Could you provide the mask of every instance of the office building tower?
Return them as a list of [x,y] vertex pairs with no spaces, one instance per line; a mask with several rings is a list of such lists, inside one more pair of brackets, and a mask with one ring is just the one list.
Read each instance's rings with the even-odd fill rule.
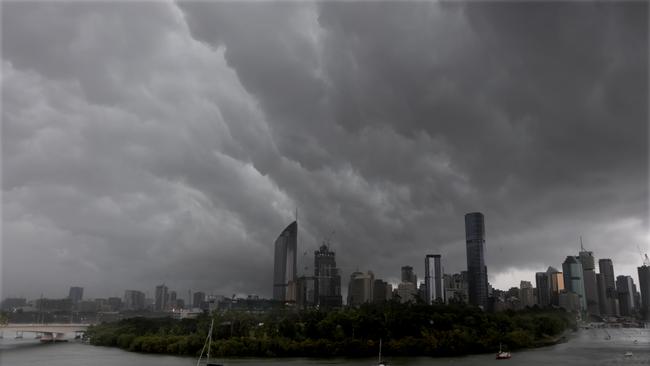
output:
[[145,309],[145,295],[143,292],[135,290],[126,290],[124,294],[123,309],[130,311],[139,311]]
[[587,307],[587,311],[591,314],[600,315],[600,309],[598,295],[598,291],[595,268],[595,260],[591,251],[587,251],[581,246],[581,250],[578,257],[583,268],[583,278],[585,293],[585,299]]
[[578,296],[582,312],[587,310],[585,294],[583,278],[583,272],[582,265],[577,256],[568,256],[567,257],[562,266],[563,268],[564,284],[566,291],[577,294]]
[[83,287],[70,287],[69,291],[69,295],[68,297],[70,300],[72,304],[76,304],[83,300]]
[[294,221],[283,230],[275,242],[274,272],[273,299],[279,301],[295,301],[295,290],[297,275],[297,234],[298,228],[297,221]]
[[466,242],[467,260],[468,286],[469,303],[487,310],[488,285],[487,278],[487,270],[484,259],[485,247],[485,236],[484,215],[478,212],[465,214],[465,221]]
[[600,315],[605,316],[611,314],[611,310],[609,307],[609,302],[606,295],[607,294],[604,277],[603,273],[596,273],[596,279],[599,299]]
[[443,270],[441,262],[441,255],[437,254],[430,254],[425,256],[425,288],[424,299],[428,305],[437,302],[446,303],[446,298],[443,274]]
[[386,282],[380,279],[375,279],[373,285],[372,298],[372,302],[376,304],[380,304],[386,301],[391,299],[392,295],[392,286]]
[[163,283],[162,285],[156,286],[155,290],[155,294],[154,311],[165,311],[167,307],[167,303],[169,298],[168,289]]
[[537,300],[537,304],[542,307],[551,306],[551,287],[549,279],[549,274],[546,272],[537,272],[535,275],[536,284]]
[[620,276],[616,277],[616,286],[618,294],[620,316],[632,316],[634,309],[634,289],[633,291],[634,284],[632,278],[629,276]]
[[578,294],[571,292],[567,290],[562,290],[559,295],[559,307],[563,308],[568,311],[579,313],[583,310],[583,302],[580,298]]
[[615,284],[616,279],[614,274],[613,263],[611,259],[599,259],[599,271],[602,276],[602,286],[604,289],[604,294],[598,296],[604,298],[605,304],[600,308],[606,312],[604,313],[601,312],[602,315],[616,316],[618,313],[617,309],[618,297]]
[[520,303],[522,308],[531,307],[535,305],[534,292],[533,286],[532,286],[531,282],[527,281],[520,281],[520,289],[519,293],[520,297]]
[[404,303],[411,302],[415,302],[418,291],[416,285],[411,282],[401,282],[397,288],[397,295],[399,296],[400,302]]
[[552,305],[559,306],[559,296],[560,292],[564,290],[564,280],[563,273],[559,271],[556,268],[549,266],[546,272],[549,278],[550,294],[550,301]]
[[309,276],[302,276],[297,279],[296,296],[296,304],[298,308],[305,309],[313,307],[317,305],[317,278]]
[[370,270],[366,273],[358,272],[354,272],[351,274],[348,288],[348,293],[347,304],[350,306],[358,306],[364,303],[372,302],[373,296],[374,275]]
[[341,278],[335,260],[335,253],[329,249],[327,245],[323,244],[314,254],[314,275],[316,283],[315,294],[316,304],[320,307],[338,307],[342,306],[341,286]]
[[650,263],[645,264],[638,268],[639,288],[641,295],[641,304],[640,313],[646,321],[650,321]]
[[401,269],[401,276],[402,282],[410,282],[416,285],[417,287],[417,277],[413,271],[413,267],[409,266],[403,266]]
[[206,296],[204,292],[203,292],[198,291],[193,294],[192,303],[192,307],[202,309],[206,308]]

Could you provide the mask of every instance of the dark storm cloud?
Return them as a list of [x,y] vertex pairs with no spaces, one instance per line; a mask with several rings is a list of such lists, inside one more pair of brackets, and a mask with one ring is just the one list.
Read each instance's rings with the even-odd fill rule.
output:
[[177,290],[202,289],[222,294],[245,291],[269,296],[273,241],[299,207],[301,252],[311,251],[334,229],[333,245],[344,276],[358,267],[395,281],[401,265],[412,264],[422,276],[422,256],[430,252],[442,253],[449,272],[464,269],[463,213],[479,210],[486,214],[489,274],[498,285],[508,285],[558,262],[576,250],[579,234],[597,257],[612,257],[621,270],[632,272],[637,244],[648,249],[647,188],[647,4],[641,3],[315,3],[12,3],[3,3],[3,292],[10,295],[64,292],[68,285],[83,284],[93,295],[120,294],[127,286],[152,291],[155,284],[165,281]]

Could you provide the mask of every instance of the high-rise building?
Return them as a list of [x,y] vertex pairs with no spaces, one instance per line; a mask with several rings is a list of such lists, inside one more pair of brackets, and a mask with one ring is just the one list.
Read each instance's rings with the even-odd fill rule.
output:
[[534,295],[534,290],[531,282],[527,281],[520,281],[520,289],[519,293],[520,297],[520,303],[522,308],[530,307],[534,306],[535,302]]
[[562,265],[563,269],[564,283],[566,291],[577,294],[579,299],[581,310],[586,311],[587,310],[584,286],[582,265],[577,256],[568,256]]
[[83,300],[83,287],[73,287],[75,286],[69,288],[69,295],[68,297],[70,300],[72,304],[76,304]]
[[535,276],[536,282],[537,302],[541,307],[545,307],[551,305],[551,287],[549,279],[549,274],[546,272],[537,272]]
[[366,273],[358,272],[353,272],[351,275],[348,288],[348,293],[347,304],[350,306],[356,306],[373,301],[373,295],[374,275],[370,270]]
[[583,278],[585,293],[585,298],[587,307],[587,311],[591,314],[600,315],[600,309],[598,295],[598,291],[595,268],[595,260],[591,251],[586,251],[582,246],[578,256],[583,268]]
[[564,280],[563,273],[559,271],[555,268],[550,265],[546,271],[549,277],[550,295],[550,301],[552,305],[559,306],[559,295],[564,289]]
[[402,282],[410,282],[417,286],[417,277],[413,271],[413,267],[409,266],[403,266],[401,269],[401,276]]
[[304,309],[313,307],[317,305],[317,278],[309,276],[302,276],[297,279],[296,294],[296,303],[299,308]]
[[605,259],[599,259],[599,271],[602,276],[602,284],[600,288],[604,293],[599,295],[599,299],[603,299],[605,303],[601,305],[601,314],[612,316],[616,316],[618,312],[617,311],[618,295],[616,290],[615,281],[616,279],[614,274],[613,263],[611,259]]
[[205,293],[203,292],[198,291],[193,294],[192,305],[193,308],[197,308],[202,309],[207,308],[206,297]]
[[278,237],[275,242],[274,272],[273,295],[273,299],[279,301],[295,301],[295,290],[297,275],[297,234],[298,228],[297,221],[294,221],[284,229]]
[[391,299],[392,295],[392,286],[386,282],[380,279],[375,279],[373,285],[372,298],[372,302],[376,304],[380,304],[386,301]]
[[640,315],[644,316],[645,320],[650,321],[650,264],[645,264],[638,268],[639,288],[641,295],[641,304]]
[[135,311],[139,311],[145,309],[145,295],[143,292],[134,290],[125,290],[123,308],[126,310]]
[[167,285],[163,284],[155,287],[155,294],[154,311],[166,311],[167,305],[169,298],[168,290]]
[[488,284],[487,279],[487,270],[484,259],[485,245],[485,234],[484,215],[479,212],[465,214],[466,249],[467,251],[468,292],[470,304],[487,309]]
[[468,303],[468,292],[467,271],[461,271],[463,272],[450,275],[446,274],[443,276],[445,285],[445,294],[447,303]]
[[441,262],[441,255],[437,254],[428,254],[425,258],[425,290],[424,299],[428,305],[437,302],[445,303],[446,301],[444,281],[443,274],[443,270]]
[[338,307],[342,306],[341,286],[341,278],[335,260],[335,253],[329,249],[327,245],[323,244],[314,254],[314,261],[315,293],[315,298],[316,304],[320,307]]
[[634,309],[634,284],[632,278],[629,276],[625,276],[621,275],[616,277],[616,286],[618,294],[620,316],[632,316]]

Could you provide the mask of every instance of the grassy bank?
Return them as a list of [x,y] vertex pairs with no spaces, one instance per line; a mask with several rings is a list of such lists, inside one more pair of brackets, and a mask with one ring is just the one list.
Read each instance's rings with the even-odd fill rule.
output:
[[[380,337],[384,340],[383,352],[388,356],[452,356],[496,351],[500,342],[512,349],[545,346],[559,341],[565,330],[574,326],[570,315],[559,309],[532,309],[516,312],[486,313],[476,308],[459,305],[451,306],[390,303],[379,305],[366,305],[360,308],[328,311],[301,311],[277,310],[264,314],[229,312],[213,315],[215,322],[211,354],[226,357],[295,357],[363,357],[376,355]],[[195,355],[201,350],[212,317],[206,315],[196,319],[173,320],[169,318],[159,319],[134,318],[90,327],[87,334],[94,345],[111,346],[137,352]]]

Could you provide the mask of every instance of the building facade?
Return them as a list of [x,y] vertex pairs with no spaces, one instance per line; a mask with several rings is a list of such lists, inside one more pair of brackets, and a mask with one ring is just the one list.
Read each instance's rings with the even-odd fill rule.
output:
[[155,287],[155,292],[154,307],[154,311],[160,312],[166,310],[169,299],[168,288],[165,284],[163,284]]
[[295,292],[297,276],[297,234],[298,228],[297,221],[294,221],[284,229],[275,241],[273,289],[273,299],[277,301],[295,301],[296,290]]
[[131,311],[139,311],[145,309],[145,295],[143,292],[135,290],[125,290],[123,301],[123,309]]
[[72,304],[76,304],[83,300],[83,287],[76,287],[74,286],[69,288],[69,295],[68,297],[72,303]]
[[542,307],[551,306],[551,288],[549,278],[549,274],[546,272],[537,272],[535,275],[536,284],[537,300],[537,304]]
[[646,321],[650,321],[650,265],[645,264],[638,268],[639,288],[641,296],[641,304],[640,313]]
[[629,276],[621,276],[616,277],[616,286],[618,294],[619,310],[621,316],[632,316],[635,310],[634,305],[634,284],[632,278]]
[[322,245],[314,254],[314,261],[315,295],[315,303],[320,307],[342,307],[341,284],[341,279],[339,271],[336,265],[335,257],[335,253],[329,249],[327,245]]
[[444,286],[443,270],[441,262],[441,255],[437,254],[430,254],[425,256],[425,288],[424,299],[428,305],[437,302],[445,303],[446,301],[445,284]]
[[585,293],[585,298],[587,310],[590,314],[600,315],[600,307],[599,302],[597,282],[595,268],[595,260],[591,251],[586,251],[583,247],[578,256],[583,268],[583,278]]
[[479,212],[465,214],[465,222],[467,261],[469,303],[487,310],[488,289],[487,274],[487,270],[484,259],[485,247],[485,234],[484,215]]
[[347,304],[350,306],[358,306],[364,303],[372,302],[373,296],[374,275],[370,270],[366,273],[358,272],[359,271],[351,273],[348,289],[348,293]]
[[562,266],[563,267],[564,285],[567,291],[578,295],[581,310],[586,311],[587,309],[584,286],[582,265],[577,256],[568,256],[567,257]]

